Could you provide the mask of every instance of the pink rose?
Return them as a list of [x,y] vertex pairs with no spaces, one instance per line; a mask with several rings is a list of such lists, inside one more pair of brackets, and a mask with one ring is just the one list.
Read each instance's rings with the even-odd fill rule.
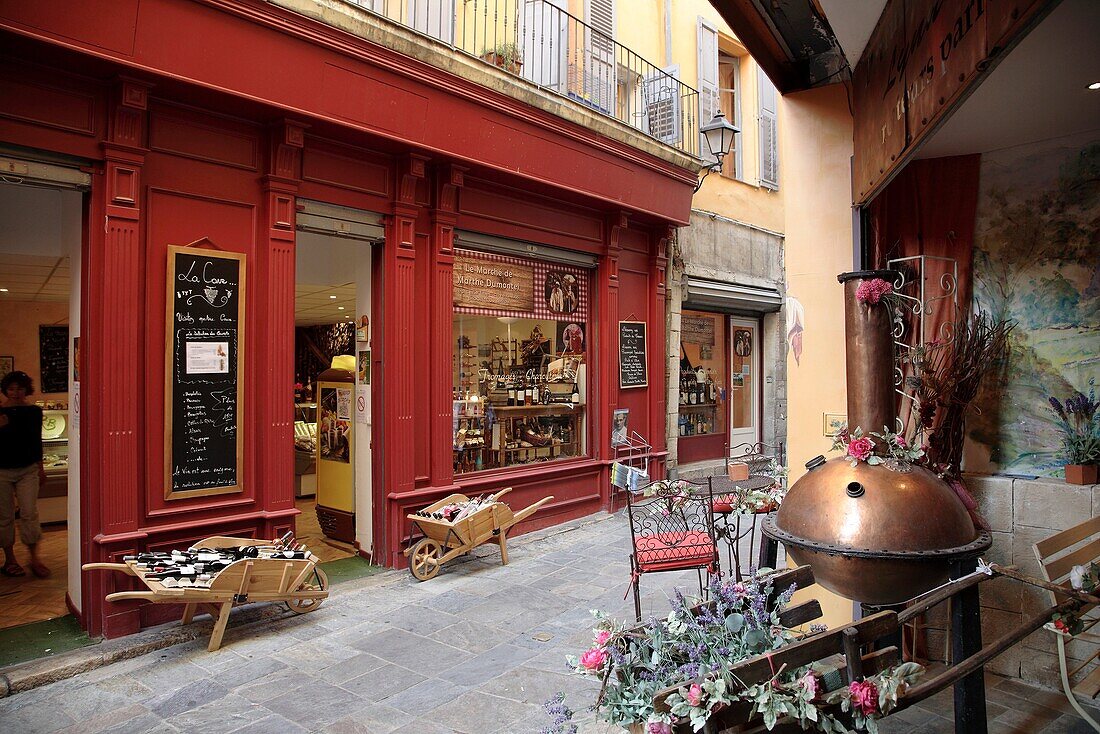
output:
[[850,441],[847,448],[847,455],[860,461],[865,461],[871,456],[874,446],[873,441],[868,437],[864,436]]
[[908,445],[906,440],[903,436],[899,435],[896,438],[896,442],[899,447],[903,448],[907,448]]
[[658,722],[649,722],[646,729],[646,734],[672,734],[672,730],[671,725],[665,722],[656,721]]
[[870,681],[865,680],[863,681],[855,681],[849,684],[849,693],[853,706],[866,716],[870,716],[877,712],[878,708],[878,691],[876,686]]
[[613,633],[607,630],[602,630],[596,633],[594,640],[597,647],[604,647],[610,639]]
[[732,592],[738,597],[746,596],[747,590],[744,584],[740,582],[736,582],[731,588]]
[[581,655],[580,660],[581,666],[590,671],[594,671],[599,669],[603,666],[607,659],[607,655],[606,651],[597,647],[588,650]]
[[697,707],[700,705],[702,698],[703,691],[699,684],[696,683],[691,685],[685,698],[690,706]]
[[820,690],[820,685],[816,676],[812,672],[808,672],[796,682],[797,686],[805,692],[808,699],[812,699],[816,697]]
[[857,288],[856,297],[858,301],[863,303],[878,304],[884,295],[890,295],[893,291],[893,285],[879,277],[868,281],[862,281]]

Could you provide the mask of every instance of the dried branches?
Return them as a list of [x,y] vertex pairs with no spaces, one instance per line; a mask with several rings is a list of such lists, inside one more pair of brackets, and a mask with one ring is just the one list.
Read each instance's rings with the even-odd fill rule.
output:
[[980,311],[962,316],[955,322],[950,339],[930,343],[914,349],[911,358],[913,373],[904,383],[916,402],[917,432],[930,433],[927,443],[928,463],[949,476],[958,476],[961,472],[965,417],[986,376],[1004,360],[1008,352],[1007,336],[1015,325]]

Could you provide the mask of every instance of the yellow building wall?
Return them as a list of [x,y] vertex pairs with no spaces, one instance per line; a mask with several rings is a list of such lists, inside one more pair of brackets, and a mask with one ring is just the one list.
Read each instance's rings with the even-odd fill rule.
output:
[[[846,413],[845,349],[842,288],[835,276],[856,269],[854,261],[850,162],[853,151],[853,126],[844,85],[836,84],[825,88],[788,95],[781,99],[780,158],[783,163],[785,197],[789,205],[785,233],[788,296],[800,302],[804,310],[803,350],[797,363],[789,350],[787,365],[788,419],[787,423],[789,479],[792,483],[805,473],[804,463],[818,454],[827,454],[832,441],[824,436],[823,413]],[[819,598],[825,615],[824,622],[834,626],[851,620],[852,603],[816,586],[802,598]]]

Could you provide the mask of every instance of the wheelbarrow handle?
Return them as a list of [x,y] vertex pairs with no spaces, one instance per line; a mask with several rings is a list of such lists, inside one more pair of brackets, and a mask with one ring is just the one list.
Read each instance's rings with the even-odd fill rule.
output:
[[96,562],[94,563],[87,563],[82,565],[82,570],[114,570],[132,576],[137,575],[133,568],[127,564],[121,563]]

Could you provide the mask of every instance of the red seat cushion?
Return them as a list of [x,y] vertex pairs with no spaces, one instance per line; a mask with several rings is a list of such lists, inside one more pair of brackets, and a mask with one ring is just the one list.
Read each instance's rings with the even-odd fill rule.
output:
[[646,572],[684,568],[691,568],[710,564],[713,560],[715,552],[714,540],[706,533],[701,531],[676,532],[636,537],[635,549],[639,570]]
[[734,499],[732,495],[725,495],[714,498],[712,505],[713,512],[718,513],[732,513]]

